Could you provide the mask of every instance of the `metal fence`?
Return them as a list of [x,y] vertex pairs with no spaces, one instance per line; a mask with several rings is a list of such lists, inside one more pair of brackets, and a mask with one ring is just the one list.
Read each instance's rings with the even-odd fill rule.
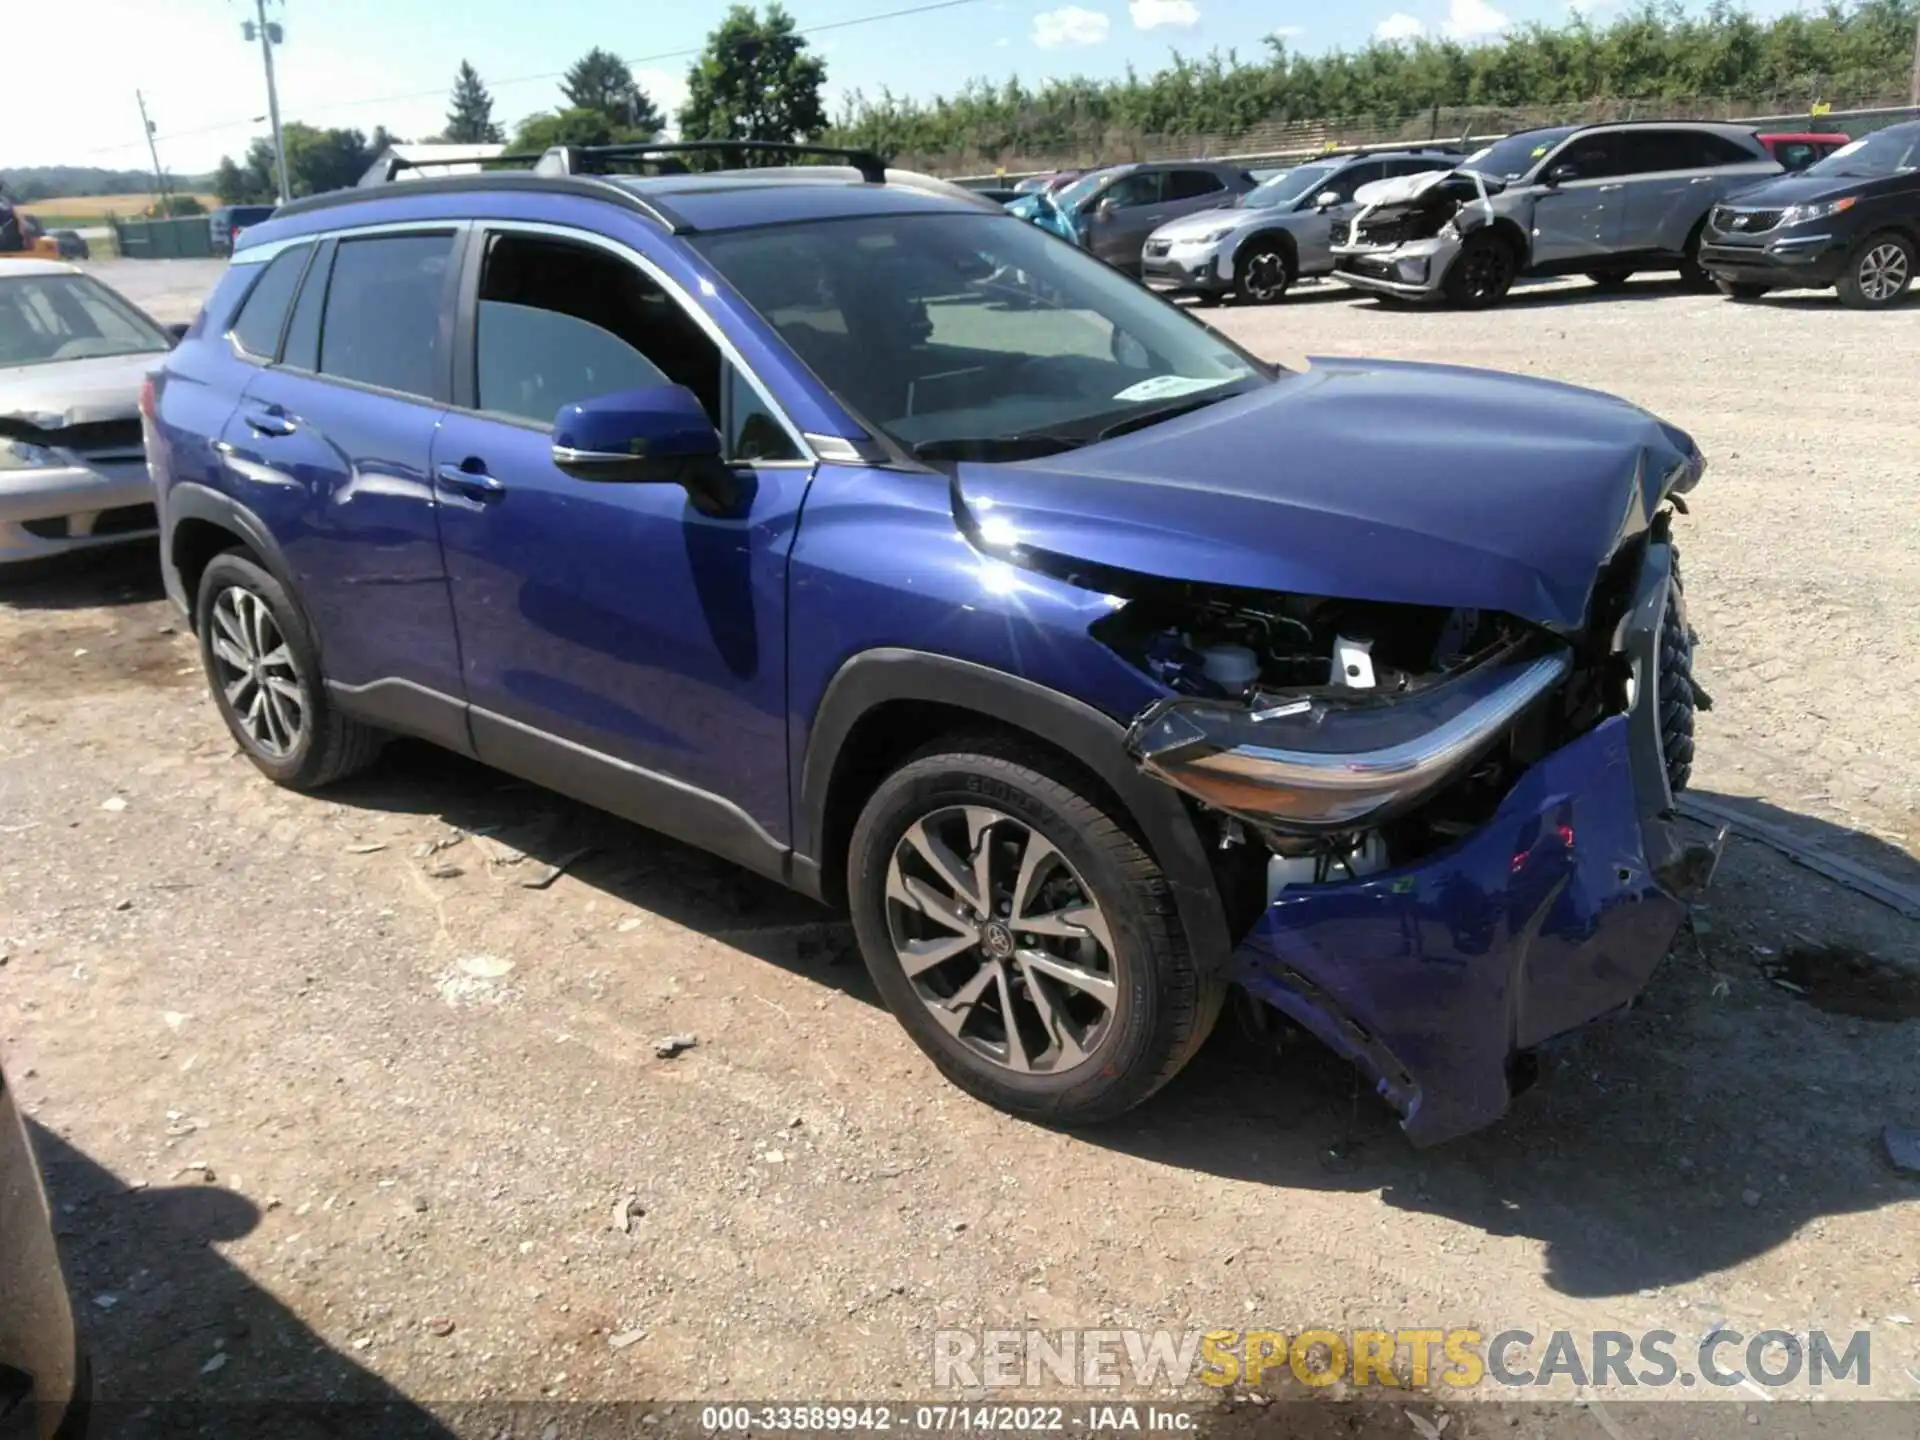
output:
[[984,155],[899,155],[893,163],[966,182],[985,183],[1052,171],[1151,160],[1212,159],[1255,165],[1300,161],[1331,150],[1385,149],[1417,142],[1454,141],[1482,144],[1506,135],[1547,126],[1627,120],[1715,120],[1783,130],[1835,130],[1858,136],[1901,120],[1920,117],[1920,110],[1888,93],[1848,97],[1846,108],[1797,97],[1802,109],[1780,96],[1770,102],[1711,97],[1674,100],[1608,99],[1518,107],[1436,107],[1389,122],[1371,118],[1279,122],[1225,134],[1141,135],[1112,128],[1072,149]]
[[145,259],[210,257],[213,253],[210,225],[206,216],[162,220],[110,221],[119,253],[122,257]]

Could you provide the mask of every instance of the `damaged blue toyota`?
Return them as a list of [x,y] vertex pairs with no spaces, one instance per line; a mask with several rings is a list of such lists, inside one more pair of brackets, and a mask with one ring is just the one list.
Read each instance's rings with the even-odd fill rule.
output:
[[212,699],[242,749],[274,783],[312,790],[369,765],[389,735],[417,736],[679,838],[850,912],[873,981],[900,1023],[953,1084],[1014,1114],[1066,1125],[1112,1119],[1148,1099],[1196,1054],[1234,991],[1354,1062],[1420,1145],[1497,1121],[1546,1041],[1630,1004],[1665,953],[1720,852],[1679,828],[1700,690],[1672,531],[1704,469],[1689,435],[1618,399],[1550,382],[1444,366],[1328,359],[1296,372],[1269,365],[1093,256],[965,192],[854,151],[692,144],[554,149],[521,169],[365,183],[286,206],[242,237],[223,279],[142,400],[169,593],[196,630]]

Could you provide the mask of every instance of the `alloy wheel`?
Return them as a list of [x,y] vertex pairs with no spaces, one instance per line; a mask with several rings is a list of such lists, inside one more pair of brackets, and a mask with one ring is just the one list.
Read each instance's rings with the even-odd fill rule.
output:
[[1910,278],[1908,254],[1900,244],[1888,242],[1874,247],[1861,261],[1858,271],[1859,289],[1869,300],[1877,304],[1891,300],[1906,288]]
[[1025,823],[1001,811],[981,806],[949,806],[926,815],[908,828],[888,864],[886,888],[889,935],[900,967],[940,1028],[972,1053],[998,1067],[1022,1074],[1058,1075],[1078,1067],[1096,1051],[1112,1023],[1121,996],[1112,937],[1106,918],[1080,875],[1052,843]]
[[1484,300],[1494,298],[1503,293],[1509,282],[1510,256],[1502,245],[1489,244],[1480,246],[1465,261],[1465,288],[1470,297],[1476,300]]
[[251,590],[231,585],[218,594],[210,611],[213,628],[209,641],[217,683],[232,714],[261,753],[273,759],[282,759],[296,751],[306,731],[310,706],[290,649],[265,601]]
[[1276,251],[1260,251],[1248,258],[1241,288],[1248,297],[1258,302],[1266,302],[1279,298],[1288,289],[1288,278],[1285,257]]

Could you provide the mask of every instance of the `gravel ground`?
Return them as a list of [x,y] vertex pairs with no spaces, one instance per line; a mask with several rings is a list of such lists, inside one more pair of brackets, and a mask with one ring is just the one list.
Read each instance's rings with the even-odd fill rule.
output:
[[[879,1007],[838,919],[710,858],[425,747],[396,744],[373,773],[314,799],[275,791],[234,753],[145,554],[123,554],[0,587],[0,1045],[37,1126],[70,1274],[108,1398],[399,1400],[928,1397],[936,1329],[1408,1327],[1873,1331],[1875,1395],[1920,1397],[1920,1180],[1894,1173],[1879,1148],[1884,1124],[1920,1124],[1915,926],[1749,842],[1732,845],[1714,898],[1634,1011],[1561,1047],[1504,1125],[1436,1152],[1415,1152],[1343,1067],[1309,1048],[1272,1060],[1221,1034],[1184,1077],[1131,1119],[1083,1136],[1014,1123],[948,1089]],[[1407,312],[1311,288],[1276,309],[1211,311],[1219,326],[1266,353],[1375,354],[1529,371],[1621,392],[1693,431],[1712,463],[1681,534],[1708,690],[1695,787],[1908,884],[1919,879],[1920,512],[1912,476],[1920,312],[1861,317],[1819,296],[1740,307],[1654,281],[1603,302],[1579,285],[1532,290],[1491,315]],[[185,318],[206,276],[128,262],[93,267],[168,319]],[[1631,1434],[1783,1433],[1775,1408],[1753,1406],[1636,1423]],[[1471,1411],[1449,1435],[1531,1432],[1532,1419]],[[1415,1433],[1394,1409],[1338,1433]],[[1822,1431],[1796,1406],[1798,1433],[1871,1433],[1864,1420]],[[699,1044],[661,1059],[653,1042],[678,1032]],[[463,1435],[501,1426],[442,1410]],[[1589,1417],[1559,1434],[1624,1434]],[[551,863],[590,850],[542,889]]]

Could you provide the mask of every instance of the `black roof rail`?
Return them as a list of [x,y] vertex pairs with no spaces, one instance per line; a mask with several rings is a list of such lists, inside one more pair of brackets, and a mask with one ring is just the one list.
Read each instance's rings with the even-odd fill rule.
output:
[[607,201],[642,215],[674,233],[685,233],[693,228],[657,197],[644,196],[633,189],[589,176],[539,175],[519,172],[496,175],[472,174],[426,177],[407,184],[397,193],[374,182],[296,199],[275,211],[275,219],[386,199],[424,197],[439,194],[499,194],[506,191],[527,190]]
[[455,159],[429,159],[413,160],[389,153],[381,155],[356,182],[356,186],[371,186],[393,183],[402,171],[422,170],[461,166],[482,166],[520,167],[529,170],[533,169],[542,157],[534,154],[504,154],[488,157],[473,156]]
[[556,146],[545,153],[535,165],[535,173],[585,175],[624,173],[611,168],[617,164],[654,164],[657,175],[690,173],[680,156],[735,156],[744,161],[746,156],[759,155],[832,159],[857,169],[865,183],[882,184],[886,179],[886,162],[873,151],[818,145],[809,143],[754,140],[703,140],[588,146]]

